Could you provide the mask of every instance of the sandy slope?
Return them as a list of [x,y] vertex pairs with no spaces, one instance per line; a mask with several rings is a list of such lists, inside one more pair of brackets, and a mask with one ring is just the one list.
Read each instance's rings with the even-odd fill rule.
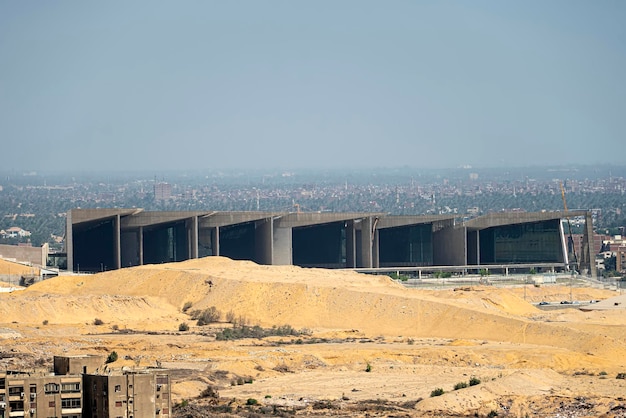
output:
[[[575,375],[596,375],[595,384],[612,383],[605,393],[594,392],[590,382],[578,383],[582,392],[609,399],[624,388],[614,379],[596,380],[600,370],[612,374],[622,371],[626,350],[626,320],[621,310],[582,312],[572,308],[554,311],[540,311],[524,299],[519,289],[510,290],[482,287],[459,290],[419,290],[406,288],[388,278],[348,272],[260,265],[218,257],[212,257],[180,263],[137,267],[87,276],[68,276],[47,280],[13,294],[0,294],[0,339],[26,357],[45,356],[51,352],[80,353],[116,350],[123,356],[118,365],[162,365],[189,370],[173,391],[177,398],[195,395],[209,383],[219,383],[212,373],[222,369],[233,375],[253,376],[256,384],[222,388],[225,396],[243,397],[272,395],[273,402],[294,402],[302,398],[338,399],[348,391],[350,398],[400,400],[409,397],[426,399],[416,405],[416,413],[460,414],[464,411],[489,411],[506,397],[516,396],[510,407],[522,414],[534,411],[524,401],[548,393],[576,398]],[[193,322],[181,310],[185,302],[191,302],[194,310],[214,306],[226,316],[227,312],[264,327],[287,324],[313,330],[315,338],[325,338],[324,343],[295,345],[288,339],[276,347],[276,340],[217,342],[200,334],[175,335],[181,321]],[[526,288],[527,300],[559,299],[573,291],[579,300],[604,299],[616,294],[600,289]],[[480,387],[451,392],[450,387],[471,375],[481,375],[485,384]],[[160,335],[110,333],[112,325],[120,329],[160,331]],[[436,399],[429,397],[430,391],[439,384],[450,393]],[[105,321],[104,327],[91,325],[95,317]],[[367,363],[374,365],[374,373],[363,373]]]
[[31,267],[18,263],[10,261],[0,258],[0,275],[39,275],[39,269]]

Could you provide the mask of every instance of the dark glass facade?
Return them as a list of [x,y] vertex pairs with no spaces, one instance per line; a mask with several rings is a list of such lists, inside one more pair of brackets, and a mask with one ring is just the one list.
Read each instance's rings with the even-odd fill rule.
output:
[[534,262],[555,263],[563,261],[561,235],[559,224],[559,219],[545,221],[499,226],[484,229],[479,231],[480,253],[480,264],[530,263]]
[[390,266],[427,266],[433,264],[433,237],[431,224],[419,224],[399,227],[380,229],[379,234],[380,251],[379,258],[381,267]]

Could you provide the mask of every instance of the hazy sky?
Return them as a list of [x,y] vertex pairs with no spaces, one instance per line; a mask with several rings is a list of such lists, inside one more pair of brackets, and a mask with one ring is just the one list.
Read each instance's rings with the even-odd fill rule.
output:
[[429,167],[532,165],[605,162],[624,164],[626,141],[626,0],[580,1],[270,1],[0,1],[0,142],[3,167],[16,170],[93,169],[141,170],[239,168]]

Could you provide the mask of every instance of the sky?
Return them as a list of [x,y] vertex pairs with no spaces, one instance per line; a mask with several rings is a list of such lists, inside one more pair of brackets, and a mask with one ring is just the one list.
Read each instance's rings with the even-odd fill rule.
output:
[[610,163],[625,164],[626,125],[626,2],[621,0],[437,1],[244,1],[113,1],[105,2],[59,1],[31,2],[0,0],[0,151],[4,170],[110,170],[317,169],[387,167],[451,168],[466,165],[481,167]]

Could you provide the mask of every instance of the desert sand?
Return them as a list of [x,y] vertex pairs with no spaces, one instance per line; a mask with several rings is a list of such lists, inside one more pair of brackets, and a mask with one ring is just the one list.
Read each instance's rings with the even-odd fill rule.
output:
[[[626,416],[626,381],[615,377],[626,370],[626,311],[610,301],[620,293],[588,287],[572,288],[549,286],[507,289],[484,286],[432,290],[408,289],[387,277],[343,271],[280,266],[263,266],[216,256],[177,263],[143,266],[91,275],[62,276],[35,284],[19,292],[0,294],[0,368],[28,368],[42,362],[50,364],[52,356],[117,352],[120,359],[111,367],[164,367],[172,369],[174,402],[189,401],[196,406],[216,402],[196,397],[209,385],[218,390],[222,400],[242,406],[248,398],[258,400],[257,408],[286,408],[299,415],[386,416],[494,416]],[[232,327],[227,318],[252,326],[270,327],[286,325],[305,331],[304,335],[216,341],[215,332]],[[532,302],[567,300],[571,294],[578,300],[603,300],[606,308],[583,312],[572,304],[552,310],[539,310]],[[187,313],[214,307],[221,313],[221,322],[198,327]],[[472,378],[481,384],[455,390],[454,386]],[[191,325],[188,331],[178,332],[180,322]],[[446,393],[432,398],[431,391],[440,388]],[[186,314],[182,307],[191,304]]]

